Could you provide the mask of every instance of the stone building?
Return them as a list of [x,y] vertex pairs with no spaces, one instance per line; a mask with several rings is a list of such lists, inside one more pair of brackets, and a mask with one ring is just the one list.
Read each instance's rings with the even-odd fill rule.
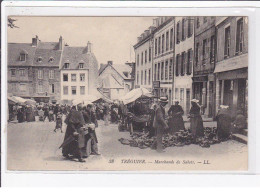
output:
[[208,17],[195,17],[195,47],[193,73],[193,98],[198,99],[201,106],[202,111],[204,115],[210,117],[214,116],[215,112],[215,85],[214,72],[215,64],[216,42],[216,38],[215,25],[216,17]]
[[214,72],[216,76],[216,111],[221,104],[227,105],[231,108],[233,115],[235,114],[238,109],[242,110],[246,116],[247,115],[248,103],[248,17],[219,17],[216,22],[217,47],[216,66]]
[[76,47],[64,46],[60,67],[60,71],[61,79],[60,83],[61,87],[61,99],[62,103],[69,103],[75,99],[87,99],[87,95],[97,95],[98,91],[97,90],[98,63],[98,62],[92,50],[92,43],[88,42],[86,47]]
[[107,64],[101,64],[99,71],[98,82],[98,87],[97,87],[100,92],[107,97],[112,100],[116,100],[119,99],[129,92],[133,88],[134,84],[134,78],[132,72],[132,67],[128,64],[130,63],[122,64],[113,64],[113,62],[109,60]]
[[152,91],[152,74],[153,68],[152,70],[153,58],[153,32],[155,28],[154,26],[151,26],[141,34],[137,39],[137,43],[134,45],[136,61],[135,76],[136,74],[135,84],[135,88],[143,87],[149,90],[150,91]]
[[173,74],[174,52],[174,17],[159,17],[154,20],[156,28],[154,31],[153,64],[153,82],[159,82],[160,88],[155,88],[154,86],[154,94],[159,97],[160,96],[167,96],[169,100],[169,105],[172,104],[172,90]]
[[183,109],[185,114],[189,113],[191,105],[192,91],[192,82],[193,68],[194,34],[194,17],[175,17],[175,55],[175,67],[174,69],[175,75],[173,84],[174,98],[179,101]]
[[39,102],[51,102],[55,103],[60,97],[60,84],[59,66],[62,49],[62,47],[59,47],[62,39],[61,37],[59,42],[41,42],[37,36],[34,38],[32,38],[32,43],[8,43],[8,93],[25,98],[31,98]]

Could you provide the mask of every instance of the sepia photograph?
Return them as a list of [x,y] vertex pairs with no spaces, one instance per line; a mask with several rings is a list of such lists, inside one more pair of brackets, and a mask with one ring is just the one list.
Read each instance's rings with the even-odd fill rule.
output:
[[102,16],[21,16],[9,15],[7,23],[7,81],[7,92],[6,165],[8,171],[145,171],[153,172],[160,171],[168,172],[177,171],[248,171],[248,27],[249,17],[245,16],[138,16],[116,17]]

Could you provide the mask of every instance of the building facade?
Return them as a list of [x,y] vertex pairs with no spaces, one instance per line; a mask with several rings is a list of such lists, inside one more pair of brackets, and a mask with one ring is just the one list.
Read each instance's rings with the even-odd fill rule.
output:
[[153,32],[155,28],[154,26],[150,26],[149,29],[145,30],[137,40],[137,44],[135,45],[134,45],[136,61],[135,76],[135,88],[137,88],[142,87],[147,89],[152,92],[152,74],[153,68],[152,70],[153,58]]
[[193,73],[193,98],[198,99],[201,106],[202,112],[206,117],[211,117],[215,115],[215,83],[214,72],[215,64],[216,42],[216,34],[215,27],[216,17],[215,16],[211,17],[195,17],[195,41],[194,39],[195,45]]
[[244,114],[247,115],[248,103],[248,17],[219,17],[216,22],[217,46],[216,66],[214,71],[216,78],[216,111],[221,104],[228,105],[232,111],[234,116],[238,109],[243,111]]
[[97,60],[92,50],[92,45],[89,41],[86,47],[75,47],[65,46],[63,50],[60,69],[61,81],[60,83],[61,87],[61,101],[64,103],[69,103],[73,100],[78,99],[83,99],[87,100],[87,95],[97,95],[97,88],[98,64]]
[[60,76],[59,67],[62,49],[62,47],[59,47],[60,42],[41,42],[37,36],[34,38],[32,38],[32,43],[27,44],[25,43],[8,43],[8,94],[18,96],[25,98],[31,98],[39,102],[50,102],[55,103],[60,97]]
[[133,88],[134,80],[134,79],[131,74],[132,74],[132,67],[126,64],[113,64],[113,62],[109,60],[107,64],[101,64],[99,72],[98,81],[98,89],[101,93],[107,97],[112,100],[117,100],[124,96],[125,95]]
[[173,95],[172,89],[173,75],[174,53],[174,24],[175,22],[174,17],[160,17],[155,19],[155,22],[156,28],[154,32],[153,61],[153,82],[155,83],[159,83],[160,87],[153,87],[154,91],[154,94],[159,97],[162,96],[167,96],[169,100],[169,105],[173,104],[172,103],[172,93]]
[[191,105],[192,91],[192,86],[193,64],[194,42],[194,17],[175,17],[175,66],[174,70],[175,75],[173,84],[174,98],[176,100],[178,100],[184,111],[184,114],[188,114],[190,110]]

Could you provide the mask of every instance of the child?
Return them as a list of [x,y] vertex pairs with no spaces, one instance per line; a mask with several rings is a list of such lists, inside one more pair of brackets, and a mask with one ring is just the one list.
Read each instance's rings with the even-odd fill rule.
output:
[[56,126],[54,130],[55,133],[57,129],[61,129],[61,133],[63,133],[62,128],[62,114],[60,113],[58,113],[56,121]]

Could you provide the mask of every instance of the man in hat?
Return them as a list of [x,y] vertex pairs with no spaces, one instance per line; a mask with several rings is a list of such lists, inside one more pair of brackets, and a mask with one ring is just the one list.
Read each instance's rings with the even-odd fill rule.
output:
[[162,137],[164,132],[168,127],[168,126],[165,120],[165,106],[166,106],[168,102],[168,98],[166,97],[161,97],[159,101],[159,106],[156,106],[155,114],[154,116],[153,127],[155,128],[156,132],[156,141],[154,142],[156,145],[157,151],[159,152],[163,152]]
[[174,133],[180,131],[178,130],[183,130],[185,129],[184,122],[182,117],[184,113],[183,109],[182,108],[179,104],[179,101],[177,100],[175,100],[175,105],[172,105],[168,111],[168,115],[170,116],[169,123],[169,127],[171,132]]

